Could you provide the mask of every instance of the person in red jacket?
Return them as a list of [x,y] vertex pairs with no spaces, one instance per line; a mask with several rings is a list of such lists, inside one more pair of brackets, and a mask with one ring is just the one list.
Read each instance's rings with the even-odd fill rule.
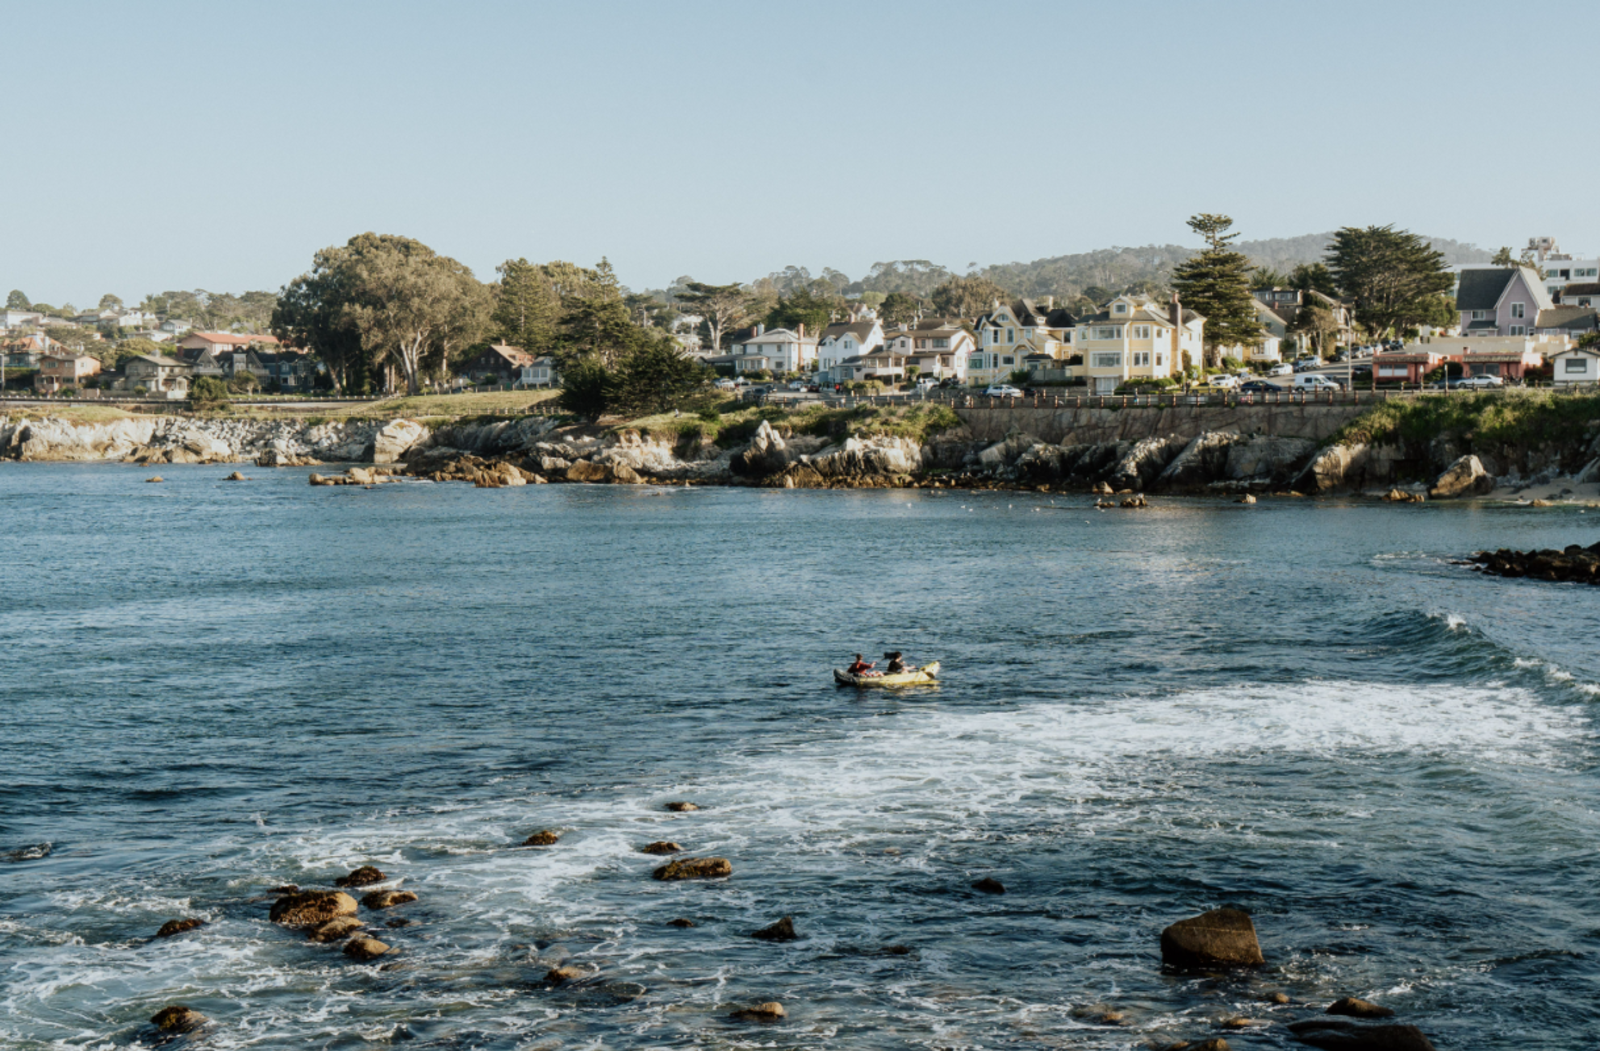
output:
[[862,654],[856,653],[854,662],[848,667],[847,672],[852,675],[859,676],[869,676],[881,674],[874,671],[875,663],[864,662]]

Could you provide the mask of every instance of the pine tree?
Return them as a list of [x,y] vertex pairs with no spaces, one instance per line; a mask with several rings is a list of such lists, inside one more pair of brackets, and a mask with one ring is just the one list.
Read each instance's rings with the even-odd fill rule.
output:
[[1174,269],[1173,284],[1185,308],[1194,310],[1205,318],[1203,341],[1208,365],[1214,367],[1221,361],[1221,348],[1246,347],[1257,344],[1264,334],[1250,289],[1252,267],[1249,258],[1229,246],[1239,235],[1227,233],[1233,222],[1230,217],[1203,212],[1189,219],[1188,226],[1205,239],[1208,247]]
[[1415,234],[1396,230],[1392,226],[1339,229],[1328,247],[1328,265],[1343,296],[1354,301],[1356,319],[1375,336],[1392,331],[1401,335],[1423,324],[1439,324],[1437,319],[1449,317],[1448,293],[1454,282],[1441,253]]

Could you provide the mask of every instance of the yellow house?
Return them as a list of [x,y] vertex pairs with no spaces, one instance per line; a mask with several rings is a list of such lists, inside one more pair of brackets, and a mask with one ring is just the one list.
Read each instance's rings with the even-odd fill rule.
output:
[[984,386],[1008,380],[1012,372],[1027,367],[1025,359],[1032,355],[1044,355],[1060,361],[1073,353],[1073,332],[1076,319],[1063,308],[1055,308],[1052,296],[1047,298],[1042,306],[1022,297],[1008,306],[996,302],[989,311],[978,318],[975,324],[977,344],[968,362],[966,379],[971,384]]
[[1166,378],[1181,375],[1187,354],[1189,363],[1201,363],[1204,317],[1191,310],[1182,309],[1175,294],[1166,307],[1147,297],[1124,295],[1113,300],[1104,311],[1077,320],[1075,351],[1082,355],[1082,364],[1071,369],[1075,378],[1085,378],[1092,394],[1108,394],[1129,380]]

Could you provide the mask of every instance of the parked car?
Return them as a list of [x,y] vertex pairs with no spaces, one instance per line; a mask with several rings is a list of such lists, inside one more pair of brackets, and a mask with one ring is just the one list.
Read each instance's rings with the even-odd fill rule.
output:
[[1314,391],[1325,390],[1338,391],[1343,389],[1343,385],[1338,381],[1320,373],[1299,374],[1294,377],[1293,386],[1295,390],[1308,391]]
[[1237,388],[1240,393],[1268,393],[1280,391],[1284,389],[1278,385],[1262,380],[1252,380],[1242,384]]
[[1453,388],[1482,390],[1487,389],[1498,389],[1503,387],[1503,381],[1500,376],[1488,375],[1474,375],[1451,380],[1449,385]]
[[1321,367],[1322,363],[1319,359],[1313,358],[1297,360],[1293,366],[1294,373],[1302,373],[1308,370]]
[[727,390],[732,390],[736,389],[737,385],[733,379],[723,378],[717,380],[715,385],[718,389]]
[[1271,376],[1289,376],[1293,375],[1295,370],[1292,364],[1285,362],[1276,365],[1269,369],[1267,374]]
[[806,383],[801,380],[793,380],[788,385],[788,390],[799,392],[806,390]]
[[1022,391],[1013,386],[1002,384],[996,384],[990,386],[984,391],[984,395],[990,397],[1020,397],[1024,396]]
[[1211,376],[1209,382],[1214,387],[1224,389],[1232,389],[1238,386],[1240,381],[1237,376],[1226,374]]

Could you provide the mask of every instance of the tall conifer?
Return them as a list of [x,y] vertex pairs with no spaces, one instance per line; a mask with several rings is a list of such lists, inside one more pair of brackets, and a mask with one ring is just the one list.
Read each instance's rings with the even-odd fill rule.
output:
[[1249,258],[1230,247],[1238,235],[1227,232],[1234,222],[1227,216],[1204,213],[1188,219],[1188,226],[1207,240],[1207,248],[1174,268],[1173,285],[1185,307],[1205,317],[1203,340],[1208,365],[1213,367],[1220,362],[1220,348],[1247,347],[1260,342],[1265,331],[1257,318],[1255,303],[1250,291],[1251,264]]

